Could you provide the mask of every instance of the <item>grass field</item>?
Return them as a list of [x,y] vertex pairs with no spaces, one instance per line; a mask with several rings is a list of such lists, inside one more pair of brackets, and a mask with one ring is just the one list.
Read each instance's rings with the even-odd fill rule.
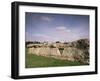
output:
[[51,57],[38,56],[33,54],[26,54],[25,65],[26,68],[30,68],[43,67],[50,67],[63,66],[75,66],[83,65],[85,64],[79,62],[73,61],[75,62],[67,61],[63,60],[55,59]]

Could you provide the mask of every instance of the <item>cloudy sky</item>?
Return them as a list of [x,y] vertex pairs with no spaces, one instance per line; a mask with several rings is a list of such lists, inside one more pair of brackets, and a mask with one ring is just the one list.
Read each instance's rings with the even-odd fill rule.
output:
[[78,40],[78,39],[89,38],[89,16],[87,15],[77,15],[61,14],[56,14],[40,13],[34,13],[26,12],[25,15],[25,35],[26,41],[42,41],[40,42],[47,41],[60,41],[64,42],[65,41],[67,42]]

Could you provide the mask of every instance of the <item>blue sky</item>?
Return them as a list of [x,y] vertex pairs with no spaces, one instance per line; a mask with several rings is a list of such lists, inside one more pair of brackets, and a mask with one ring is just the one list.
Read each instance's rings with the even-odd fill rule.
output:
[[89,40],[89,16],[87,15],[79,15],[63,14],[58,14],[42,13],[36,13],[26,12],[25,15],[25,35],[26,41],[41,41],[39,42],[48,41],[58,41],[65,42],[63,41],[69,42],[74,41],[79,39],[88,38]]

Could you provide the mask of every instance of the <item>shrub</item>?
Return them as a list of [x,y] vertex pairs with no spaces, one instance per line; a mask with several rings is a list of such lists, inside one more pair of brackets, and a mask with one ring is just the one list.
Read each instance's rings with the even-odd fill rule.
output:
[[50,48],[55,48],[55,46],[51,45],[50,44]]

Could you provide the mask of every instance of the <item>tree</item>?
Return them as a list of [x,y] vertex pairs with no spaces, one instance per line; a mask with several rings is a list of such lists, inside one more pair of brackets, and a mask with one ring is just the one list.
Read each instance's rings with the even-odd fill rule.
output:
[[60,41],[56,41],[56,43],[60,43]]

